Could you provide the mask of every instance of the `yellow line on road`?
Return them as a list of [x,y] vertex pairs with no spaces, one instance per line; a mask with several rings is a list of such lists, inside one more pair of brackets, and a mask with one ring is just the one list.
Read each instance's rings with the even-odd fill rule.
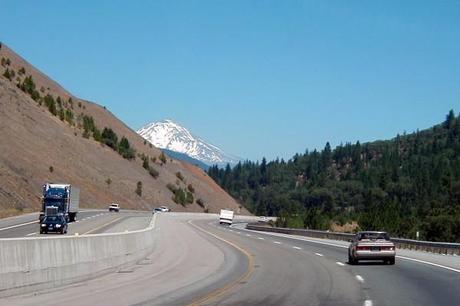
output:
[[83,234],[83,235],[91,233],[96,231],[117,221],[121,219],[123,217],[120,217],[116,218],[116,219],[102,225],[96,228],[90,230],[84,233]]
[[189,221],[190,224],[199,230],[214,237],[215,238],[224,242],[230,245],[235,248],[242,253],[248,258],[248,267],[245,273],[240,277],[234,281],[222,287],[217,289],[202,297],[196,300],[187,306],[196,306],[201,305],[213,299],[215,299],[227,293],[239,284],[245,282],[250,277],[254,270],[254,260],[252,255],[247,251],[241,247],[236,244],[218,236],[210,232],[205,230]]

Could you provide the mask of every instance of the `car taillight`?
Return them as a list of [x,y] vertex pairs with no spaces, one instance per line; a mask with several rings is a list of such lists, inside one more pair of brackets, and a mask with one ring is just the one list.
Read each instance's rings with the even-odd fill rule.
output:
[[363,251],[370,250],[370,247],[368,246],[357,246],[357,250],[359,251]]
[[381,250],[393,251],[394,250],[394,246],[383,246],[382,245]]

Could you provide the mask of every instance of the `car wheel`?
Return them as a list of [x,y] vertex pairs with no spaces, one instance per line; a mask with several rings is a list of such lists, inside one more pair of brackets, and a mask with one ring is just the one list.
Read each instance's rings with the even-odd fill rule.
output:
[[394,265],[395,263],[395,258],[390,258],[392,259],[388,260],[388,262],[390,265]]
[[351,256],[349,252],[348,257],[348,262],[350,265],[354,265],[356,262],[352,256]]

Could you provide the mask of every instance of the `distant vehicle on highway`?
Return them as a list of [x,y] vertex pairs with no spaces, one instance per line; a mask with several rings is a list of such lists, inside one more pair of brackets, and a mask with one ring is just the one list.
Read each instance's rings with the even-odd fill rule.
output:
[[170,209],[168,207],[164,206],[161,206],[156,208],[152,211],[155,213],[156,212],[170,212]]
[[120,208],[119,204],[113,203],[109,206],[109,212],[115,211],[113,212],[119,212]]
[[61,213],[60,215],[50,216],[45,216],[45,217],[40,224],[40,234],[45,234],[49,232],[55,232],[63,234],[67,233],[68,226],[67,222],[65,218]]
[[259,216],[257,219],[258,222],[265,223],[269,222],[269,218],[265,216]]
[[372,231],[361,231],[363,232],[358,232],[352,240],[348,250],[348,262],[351,264],[355,264],[362,260],[382,260],[386,263],[393,265],[395,264],[395,255],[396,255],[394,243],[390,241],[390,237],[386,232]]
[[68,184],[64,184],[46,183],[43,185],[42,196],[42,200],[41,211],[39,216],[39,220],[42,221],[44,217],[48,215],[48,211],[54,214],[56,212],[63,215],[67,222],[71,222],[75,221],[79,208],[79,198],[80,190],[77,188]]
[[235,213],[231,210],[229,210],[221,209],[219,218],[220,224],[226,224],[231,225],[233,220],[234,214]]

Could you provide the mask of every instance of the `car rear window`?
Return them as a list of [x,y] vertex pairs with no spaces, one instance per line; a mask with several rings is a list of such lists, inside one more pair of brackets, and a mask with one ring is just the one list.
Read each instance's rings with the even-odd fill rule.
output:
[[388,234],[386,233],[360,233],[358,236],[358,240],[390,240],[390,238]]

